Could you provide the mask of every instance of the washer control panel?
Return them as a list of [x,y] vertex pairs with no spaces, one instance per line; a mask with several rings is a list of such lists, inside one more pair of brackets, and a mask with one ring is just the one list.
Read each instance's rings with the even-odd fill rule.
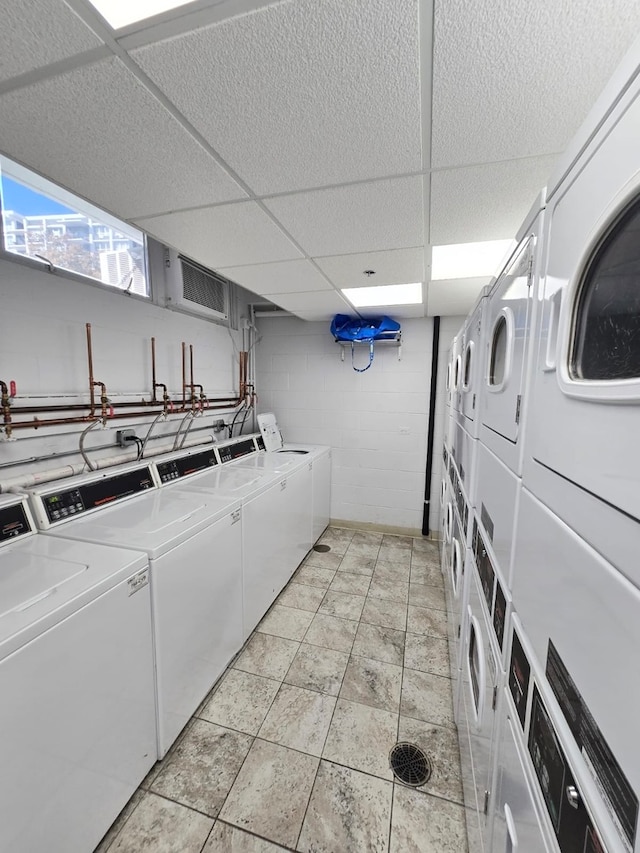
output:
[[13,541],[22,536],[32,532],[32,526],[25,512],[24,499],[9,506],[6,506],[0,509],[0,544]]
[[164,484],[172,482],[217,465],[218,462],[213,445],[208,450],[203,451],[164,462],[155,463],[159,478],[161,483]]
[[255,452],[255,446],[253,438],[222,446],[218,446],[218,450],[221,463],[233,461]]

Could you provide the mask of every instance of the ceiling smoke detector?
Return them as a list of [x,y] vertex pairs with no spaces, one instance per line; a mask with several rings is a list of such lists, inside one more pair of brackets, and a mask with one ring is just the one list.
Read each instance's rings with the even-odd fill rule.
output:
[[365,276],[369,277],[376,274],[374,270],[366,270],[362,272]]

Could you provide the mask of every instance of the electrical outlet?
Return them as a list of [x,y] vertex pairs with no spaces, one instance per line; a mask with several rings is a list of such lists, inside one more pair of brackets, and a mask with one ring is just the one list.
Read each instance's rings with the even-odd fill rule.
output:
[[136,434],[135,429],[129,428],[131,429],[124,429],[116,431],[116,440],[117,444],[121,447],[127,447],[132,441]]
[[216,432],[222,431],[225,427],[225,423],[223,419],[219,419],[213,422],[213,430]]

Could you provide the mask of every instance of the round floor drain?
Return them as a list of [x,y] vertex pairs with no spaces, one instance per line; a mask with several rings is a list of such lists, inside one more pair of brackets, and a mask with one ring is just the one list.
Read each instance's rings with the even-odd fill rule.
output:
[[407,785],[417,787],[425,784],[430,779],[432,771],[431,761],[422,749],[414,744],[407,742],[402,742],[395,745],[390,752],[390,766],[393,773],[396,778]]
[[317,544],[313,546],[313,550],[317,552],[329,552],[331,549],[329,545],[323,544]]

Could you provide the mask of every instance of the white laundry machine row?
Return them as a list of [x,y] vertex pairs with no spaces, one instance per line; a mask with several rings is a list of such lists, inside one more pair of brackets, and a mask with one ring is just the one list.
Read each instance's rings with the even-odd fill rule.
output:
[[[584,725],[585,736],[589,728],[580,697],[571,681],[549,681],[549,670],[544,671],[516,612],[512,614],[508,675],[500,711],[499,743],[494,781],[491,851],[526,851],[530,853],[614,853],[635,849],[621,839],[601,797],[598,781],[586,770],[584,757],[596,742],[577,744],[574,734],[575,729]],[[623,796],[622,790],[616,789],[617,796]]]
[[531,427],[527,434],[524,477],[527,487],[619,568],[636,586],[640,586],[637,543],[640,532],[640,492],[638,485],[640,414],[640,240],[640,156],[637,143],[640,124],[640,79],[637,75],[640,55],[640,42],[635,47],[635,61],[630,84],[628,67],[617,81],[618,97],[584,151],[550,200],[547,258],[540,295],[541,315],[536,327],[537,349],[532,385]]
[[156,725],[149,572],[147,556],[137,551],[87,544],[37,533],[25,497],[0,497],[0,765],[0,848],[4,851],[49,851],[53,853],[84,853],[93,850],[156,760]]
[[231,464],[210,467],[196,474],[190,473],[166,480],[165,469],[178,463],[175,457],[154,463],[167,493],[197,496],[201,499],[235,501],[242,511],[242,556],[238,579],[241,584],[241,614],[239,619],[242,641],[246,640],[312,547],[312,472],[304,458],[294,454],[270,454],[270,459],[263,453],[256,456],[248,456]]
[[522,438],[527,401],[525,392],[531,359],[530,330],[535,319],[536,305],[535,291],[541,265],[543,243],[541,238],[544,221],[544,190],[538,197],[516,237],[518,244],[487,298],[484,367],[484,387],[481,397],[480,440],[516,474],[521,475],[523,461]]
[[511,600],[503,578],[483,540],[483,535],[474,516],[472,524],[472,548],[468,549],[466,572],[468,589],[460,640],[460,695],[456,709],[458,726],[468,740],[468,746],[461,747],[461,758],[463,765],[463,779],[470,849],[487,850],[490,835],[492,806],[491,794],[497,742],[497,714],[501,691],[506,679],[507,626],[511,610]]
[[633,662],[640,644],[640,590],[535,497],[524,488],[521,496],[518,515],[512,586],[513,602],[534,654],[545,667],[545,675],[571,730],[582,773],[591,776],[612,823],[618,828],[618,849],[637,852],[640,848],[638,825],[640,786],[640,740],[637,733],[640,686]]
[[157,704],[157,758],[162,758],[242,643],[242,546],[240,501],[221,495],[188,493],[158,488],[153,466],[134,464],[109,473],[103,471],[50,484],[31,491],[31,503],[38,526],[49,536],[134,549],[144,554],[150,565]]
[[462,362],[463,340],[463,330],[462,327],[451,343],[451,410],[454,420],[461,408],[462,398],[461,388],[462,386]]
[[462,330],[462,346],[460,376],[460,405],[455,417],[473,438],[477,438],[480,430],[480,414],[482,403],[481,398],[485,388],[484,375],[485,369],[484,365],[486,330],[486,315],[490,286],[483,289]]

